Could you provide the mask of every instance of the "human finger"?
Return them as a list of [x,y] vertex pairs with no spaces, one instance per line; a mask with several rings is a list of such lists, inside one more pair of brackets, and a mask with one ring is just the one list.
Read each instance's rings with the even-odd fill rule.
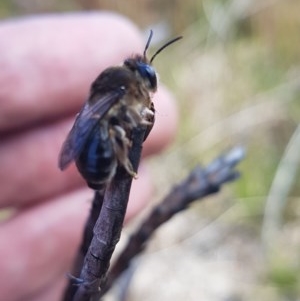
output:
[[126,57],[142,49],[142,41],[140,33],[130,21],[118,15],[105,12],[95,13],[72,13],[66,14],[29,17],[1,22],[0,27],[0,119],[0,131],[9,130],[54,119],[71,113],[78,109],[87,95],[89,86],[93,79],[105,68],[113,64],[117,64]]

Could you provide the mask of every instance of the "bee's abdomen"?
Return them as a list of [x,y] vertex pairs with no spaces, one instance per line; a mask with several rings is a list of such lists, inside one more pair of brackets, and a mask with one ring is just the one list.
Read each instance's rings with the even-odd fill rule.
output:
[[93,189],[99,190],[103,188],[104,184],[112,177],[115,171],[117,165],[117,161],[113,147],[112,143],[108,134],[108,129],[98,126],[90,133],[90,134],[88,139],[83,150],[78,158],[77,157],[76,164],[78,169],[81,174],[87,182],[88,186]]

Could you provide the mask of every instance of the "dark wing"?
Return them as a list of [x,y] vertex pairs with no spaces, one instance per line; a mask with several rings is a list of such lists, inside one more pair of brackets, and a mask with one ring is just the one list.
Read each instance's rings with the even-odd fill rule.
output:
[[92,129],[96,126],[100,119],[104,117],[109,110],[124,94],[124,89],[119,89],[104,95],[97,100],[92,104],[87,101],[77,116],[73,126],[66,139],[62,146],[62,148],[59,157],[59,168],[63,170],[75,159],[78,157],[84,146],[87,140]]

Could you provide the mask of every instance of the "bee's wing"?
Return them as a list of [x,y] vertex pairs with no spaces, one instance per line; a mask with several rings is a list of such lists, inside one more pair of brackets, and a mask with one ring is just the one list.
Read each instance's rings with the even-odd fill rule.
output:
[[124,90],[120,89],[118,91],[114,91],[104,95],[97,100],[92,104],[87,101],[76,118],[75,122],[64,143],[63,143],[61,151],[59,157],[59,168],[63,170],[75,159],[76,159],[82,150],[91,131],[104,116],[108,111],[124,94]]

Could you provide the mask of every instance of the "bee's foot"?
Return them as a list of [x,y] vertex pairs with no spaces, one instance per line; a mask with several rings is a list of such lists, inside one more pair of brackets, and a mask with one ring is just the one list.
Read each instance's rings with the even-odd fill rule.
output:
[[135,179],[139,178],[138,177],[138,174],[133,170],[131,166],[130,167],[129,169],[127,165],[126,169],[129,175],[133,177]]

